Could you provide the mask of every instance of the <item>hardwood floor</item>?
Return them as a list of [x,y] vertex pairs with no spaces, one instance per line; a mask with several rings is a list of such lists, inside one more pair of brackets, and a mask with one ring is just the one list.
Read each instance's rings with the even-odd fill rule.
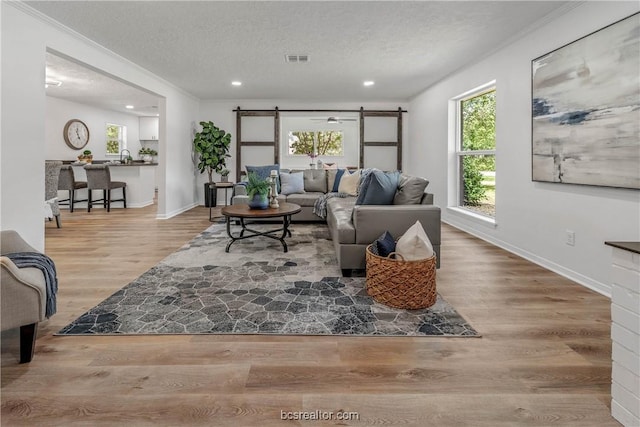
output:
[[[182,425],[233,426],[326,425],[489,426],[619,426],[610,415],[611,348],[609,300],[575,283],[444,224],[442,240],[442,266],[437,275],[438,291],[484,336],[480,338],[399,338],[256,336],[154,336],[90,337],[52,336],[55,332],[160,261],[209,225],[207,209],[200,207],[168,220],[155,220],[155,206],[141,209],[62,213],[62,229],[46,223],[46,253],[56,261],[60,283],[57,314],[40,325],[34,360],[28,365],[18,365],[18,335],[13,331],[2,335],[1,426],[107,426]],[[288,411],[334,412],[333,421],[280,420]],[[355,412],[349,421],[336,420],[338,411]]]

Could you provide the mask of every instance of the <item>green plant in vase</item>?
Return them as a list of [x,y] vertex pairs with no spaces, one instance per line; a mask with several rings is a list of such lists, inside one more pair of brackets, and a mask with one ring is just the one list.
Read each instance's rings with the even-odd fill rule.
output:
[[267,209],[269,206],[269,201],[268,197],[270,188],[270,184],[269,180],[260,178],[253,172],[248,174],[248,177],[246,187],[247,194],[249,197],[249,207],[253,209]]
[[200,122],[202,130],[196,133],[193,141],[194,147],[194,151],[199,155],[197,167],[201,173],[207,172],[208,176],[208,183],[205,183],[205,206],[210,207],[215,197],[211,195],[213,187],[213,172],[219,173],[226,168],[226,159],[230,157],[229,152],[231,140],[230,134],[214,125],[211,121],[205,122]]

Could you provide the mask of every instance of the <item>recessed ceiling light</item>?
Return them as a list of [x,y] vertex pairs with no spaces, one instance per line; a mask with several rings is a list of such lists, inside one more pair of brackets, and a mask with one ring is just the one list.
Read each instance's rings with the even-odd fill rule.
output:
[[242,84],[242,82],[240,81],[233,81],[230,83],[234,86],[241,86]]
[[363,84],[365,86],[372,86],[376,83],[373,81],[367,80],[369,81],[364,81]]
[[135,107],[132,105],[126,105],[125,109],[126,108],[128,109],[132,109]]

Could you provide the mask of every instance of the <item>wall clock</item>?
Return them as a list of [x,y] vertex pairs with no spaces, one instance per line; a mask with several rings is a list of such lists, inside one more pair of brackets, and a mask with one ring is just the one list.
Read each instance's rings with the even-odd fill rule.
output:
[[86,124],[80,120],[76,119],[70,119],[66,124],[63,131],[63,134],[66,144],[70,147],[74,149],[79,150],[86,146],[89,140],[90,135],[89,130]]

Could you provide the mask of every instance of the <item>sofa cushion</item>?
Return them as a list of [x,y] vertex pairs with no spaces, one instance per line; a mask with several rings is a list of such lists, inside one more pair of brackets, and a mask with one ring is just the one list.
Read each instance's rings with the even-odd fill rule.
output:
[[[271,164],[273,165],[255,166],[245,166],[248,174],[252,172],[256,174],[258,178],[263,179],[269,179],[271,170],[276,170],[279,176],[280,168],[279,164]],[[281,191],[281,187],[279,178],[275,181],[277,181],[277,189],[279,193]]]
[[349,171],[345,171],[341,177],[339,185],[338,192],[346,194],[353,196],[357,196],[360,181],[361,171],[357,170],[351,174]]
[[303,172],[298,172],[294,173],[280,173],[281,187],[281,193],[285,195],[295,194],[300,193],[305,193],[304,186]]
[[389,205],[393,202],[398,186],[400,172],[385,172],[375,169],[367,175],[365,180],[360,187],[356,205]]
[[289,203],[294,203],[299,205],[303,207],[307,206],[309,207],[313,207],[316,201],[320,196],[324,195],[324,193],[318,192],[306,192],[302,194],[292,194],[288,195],[286,201]]
[[420,204],[429,181],[423,178],[415,176],[408,176],[403,174],[400,178],[397,191],[393,199],[393,204],[399,205],[410,204]]
[[355,229],[351,219],[353,210],[355,203],[355,197],[349,197],[343,198],[336,197],[327,200],[327,222],[329,230],[331,230],[332,238],[334,240],[341,244],[354,244],[356,239]]
[[425,259],[432,257],[434,253],[432,245],[419,220],[407,230],[398,240],[396,247],[396,253],[401,255],[405,260],[409,261]]
[[304,181],[304,190],[308,192],[318,192],[327,193],[327,184],[326,171],[323,169],[306,169],[303,171]]

